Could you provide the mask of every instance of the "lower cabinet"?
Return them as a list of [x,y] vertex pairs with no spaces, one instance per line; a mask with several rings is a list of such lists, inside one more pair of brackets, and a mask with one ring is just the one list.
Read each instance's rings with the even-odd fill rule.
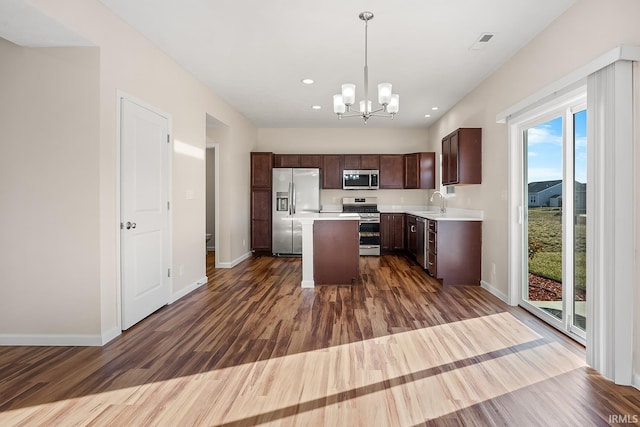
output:
[[350,220],[316,220],[313,225],[314,238],[313,243],[314,282],[318,285],[327,284],[352,284],[356,282],[359,274],[359,222]]
[[405,250],[405,213],[383,213],[380,217],[381,251],[400,251]]
[[251,189],[251,247],[253,251],[267,252],[271,252],[271,235],[272,223],[271,212],[271,188],[264,189]]
[[442,221],[428,220],[428,269],[429,274],[441,280],[444,285],[479,285],[481,278],[482,223],[478,221]]
[[414,260],[417,255],[417,217],[413,215],[407,214],[406,217],[406,247],[407,251]]

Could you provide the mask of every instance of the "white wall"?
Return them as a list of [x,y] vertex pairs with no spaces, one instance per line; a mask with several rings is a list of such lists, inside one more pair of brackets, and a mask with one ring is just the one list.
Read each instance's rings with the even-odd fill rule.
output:
[[441,149],[441,138],[458,127],[483,127],[483,184],[456,188],[456,198],[449,202],[450,206],[478,208],[484,210],[483,237],[483,279],[502,293],[507,294],[507,233],[508,227],[507,190],[508,186],[507,125],[496,123],[496,115],[534,93],[620,44],[640,45],[640,33],[638,29],[637,19],[640,14],[640,2],[633,0],[580,0],[573,6],[447,113],[429,129],[430,149],[439,153]]
[[82,336],[95,334],[100,330],[99,223],[100,209],[98,192],[99,176],[99,53],[97,48],[54,48],[30,49],[20,47],[0,38],[0,126],[2,130],[0,164],[0,269],[0,343],[8,336],[31,336],[23,342],[49,335],[66,336]]
[[[94,173],[99,171],[98,182],[92,186],[94,200],[97,196],[98,208],[90,217],[78,217],[79,228],[93,230],[89,234],[99,243],[90,251],[99,264],[89,265],[91,280],[74,279],[66,281],[70,277],[56,277],[63,283],[51,293],[60,292],[71,295],[87,292],[100,292],[100,309],[93,312],[100,320],[86,323],[91,332],[108,336],[118,329],[118,231],[119,217],[116,120],[116,92],[121,90],[171,115],[173,142],[191,145],[200,155],[193,156],[174,152],[173,159],[172,201],[173,265],[173,295],[184,293],[205,275],[204,243],[205,205],[205,146],[207,113],[229,127],[229,144],[221,147],[221,177],[233,186],[223,186],[220,192],[220,245],[217,255],[221,260],[229,262],[245,254],[249,230],[249,153],[255,144],[256,130],[245,118],[214,94],[204,85],[122,21],[96,0],[63,0],[55,2],[32,0],[33,6],[93,43],[99,50],[99,124],[94,125],[98,132],[90,142],[97,151],[92,153],[79,153],[78,161],[92,166]],[[46,330],[49,317],[34,321],[33,331]],[[21,302],[26,306],[47,296],[33,295]],[[2,324],[1,329],[12,329],[12,324]],[[20,269],[16,276],[26,273]],[[58,317],[65,311],[58,311]]]
[[[415,129],[411,128],[399,129],[366,127],[361,123],[362,127],[350,128],[264,128],[258,129],[258,141],[255,151],[264,151],[285,154],[363,154],[371,153],[378,154],[408,153],[428,151],[428,134],[426,129]],[[425,205],[427,201],[426,190],[388,190],[366,191],[321,190],[321,205],[341,204],[341,197],[354,197],[358,196],[377,197],[379,205]]]

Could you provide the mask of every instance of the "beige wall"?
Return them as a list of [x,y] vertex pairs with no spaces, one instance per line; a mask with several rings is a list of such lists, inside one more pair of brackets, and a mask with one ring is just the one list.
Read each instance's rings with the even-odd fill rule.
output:
[[[258,141],[255,151],[265,151],[283,154],[289,153],[316,154],[355,154],[378,153],[382,154],[397,153],[403,154],[415,152],[428,151],[428,134],[426,129],[365,128],[364,124],[360,123],[361,127],[353,128],[333,128],[329,129],[317,128],[262,128],[258,130]],[[379,205],[426,205],[426,190],[388,190],[366,191],[321,190],[321,202],[322,206],[340,204],[343,196],[350,197],[361,196],[378,197]]]
[[483,127],[483,185],[457,187],[457,197],[450,202],[450,206],[469,207],[484,209],[485,219],[483,226],[483,279],[502,293],[507,294],[507,242],[508,226],[507,192],[508,186],[507,125],[496,123],[496,115],[620,44],[640,45],[640,34],[636,20],[640,14],[640,2],[633,0],[614,0],[605,2],[597,0],[580,0],[572,7],[454,107],[429,129],[430,148],[434,151],[441,152],[440,139],[457,127]]
[[92,335],[100,331],[99,222],[99,53],[97,48],[66,48],[34,49],[22,48],[0,38],[0,126],[2,130],[0,164],[0,268],[0,335]]
[[[64,282],[68,277],[55,278],[63,282],[54,292],[63,292],[68,295],[99,292],[99,309],[92,314],[100,320],[86,323],[93,333],[109,336],[118,330],[118,226],[119,220],[117,178],[116,93],[120,90],[171,115],[173,141],[190,145],[203,155],[194,157],[174,152],[173,159],[172,202],[173,266],[172,293],[176,295],[186,291],[205,276],[204,240],[205,226],[205,157],[206,119],[207,113],[229,127],[228,142],[220,147],[220,180],[234,184],[220,187],[220,230],[218,258],[226,263],[246,255],[249,229],[249,153],[255,145],[256,129],[243,117],[157,48],[114,15],[96,0],[64,0],[54,3],[44,0],[31,0],[34,6],[94,44],[99,51],[99,121],[97,134],[91,140],[96,151],[78,156],[78,162],[88,162],[94,172],[99,171],[98,182],[94,182],[91,200],[97,198],[98,207],[89,218],[79,218],[80,230],[90,229],[94,246],[90,252],[95,259],[89,279]],[[47,297],[36,295],[24,300],[22,305],[33,304]],[[49,318],[34,323],[34,331],[43,330]],[[57,317],[65,311],[57,310]]]

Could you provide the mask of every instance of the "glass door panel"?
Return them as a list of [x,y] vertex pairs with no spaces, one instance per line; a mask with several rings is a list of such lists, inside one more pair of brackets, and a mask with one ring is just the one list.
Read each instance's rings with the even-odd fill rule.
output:
[[558,319],[563,319],[563,173],[563,117],[560,116],[525,130],[525,177],[528,206],[525,217],[528,246],[527,272],[528,276],[522,298],[533,306]]
[[586,223],[587,216],[586,205],[587,183],[587,146],[586,142],[587,122],[587,111],[583,110],[573,114],[574,170],[574,207],[573,211],[574,236],[573,301],[573,325],[584,332],[586,328]]
[[587,113],[581,103],[558,109],[556,114],[551,114],[522,127],[524,195],[524,241],[527,251],[524,262],[524,272],[521,305],[547,322],[580,340],[584,340],[586,323],[586,232],[587,212],[586,207],[587,173],[586,128]]

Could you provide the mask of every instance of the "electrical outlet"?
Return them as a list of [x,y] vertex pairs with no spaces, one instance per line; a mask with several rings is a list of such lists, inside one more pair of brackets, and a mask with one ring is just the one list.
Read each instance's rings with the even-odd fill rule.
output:
[[243,238],[242,243],[243,247],[246,247],[246,240],[244,239]]
[[181,264],[179,267],[179,276],[183,276],[184,272],[184,264]]

